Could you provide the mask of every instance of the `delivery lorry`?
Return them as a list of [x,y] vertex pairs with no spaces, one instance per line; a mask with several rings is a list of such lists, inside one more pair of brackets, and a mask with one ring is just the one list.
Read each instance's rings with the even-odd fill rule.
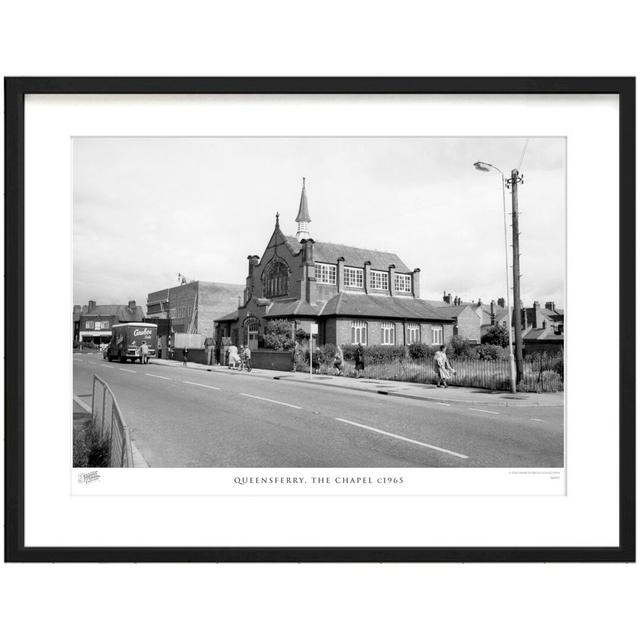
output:
[[144,341],[148,345],[148,357],[155,357],[157,344],[157,325],[150,323],[131,322],[113,325],[111,339],[107,348],[104,352],[104,358],[110,362],[118,358],[120,362],[132,361],[131,362],[137,361],[142,362],[142,357],[141,346]]

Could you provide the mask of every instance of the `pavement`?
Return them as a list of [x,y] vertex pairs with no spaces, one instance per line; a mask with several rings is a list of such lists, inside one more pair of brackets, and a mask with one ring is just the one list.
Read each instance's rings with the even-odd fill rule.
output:
[[[462,403],[482,405],[507,406],[531,406],[564,407],[564,393],[522,393],[512,394],[508,392],[467,387],[451,386],[445,389],[431,384],[405,382],[315,374],[299,372],[283,372],[253,368],[251,372],[231,370],[224,366],[189,363],[187,368],[197,369],[239,376],[249,376],[324,386],[335,388],[435,402]],[[167,360],[152,359],[149,364],[184,368],[182,362]]]
[[417,385],[336,378],[320,375],[309,381],[309,375],[267,371],[239,372],[217,367],[152,360],[150,365],[110,363],[93,354],[74,354],[74,394],[81,398],[90,393],[94,373],[103,378],[114,392],[129,427],[133,442],[150,467],[497,467],[562,467],[564,463],[564,411],[562,406],[525,403],[497,404],[511,400],[494,395],[479,401],[473,390],[454,389],[440,390]]

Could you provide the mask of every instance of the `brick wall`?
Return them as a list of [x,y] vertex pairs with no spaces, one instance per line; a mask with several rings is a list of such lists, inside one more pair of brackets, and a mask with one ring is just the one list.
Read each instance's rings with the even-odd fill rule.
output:
[[280,351],[260,350],[254,350],[252,353],[252,367],[258,369],[267,369],[281,371],[291,371],[293,366],[292,353],[288,351],[278,352]]
[[456,334],[465,339],[480,343],[481,331],[481,320],[477,313],[471,307],[467,307],[457,316],[457,325]]
[[225,315],[238,308],[238,297],[242,295],[243,289],[242,285],[211,283],[201,282],[199,287],[198,302],[197,327],[197,332],[207,337],[213,337],[213,323],[214,319]]
[[290,271],[288,281],[288,296],[282,297],[294,297],[300,299],[305,298],[304,285],[304,266],[302,260],[302,255],[295,257],[284,240],[284,236],[279,232],[274,232],[258,264],[253,267],[251,275],[253,282],[253,297],[265,297],[262,277],[265,271],[276,257],[285,261]]

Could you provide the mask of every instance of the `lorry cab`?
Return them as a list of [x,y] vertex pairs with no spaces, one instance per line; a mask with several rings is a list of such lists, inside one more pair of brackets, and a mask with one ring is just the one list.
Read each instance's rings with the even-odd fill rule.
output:
[[111,339],[107,348],[104,353],[104,357],[110,362],[117,359],[121,362],[136,361],[142,362],[142,355],[141,348],[143,341],[148,345],[148,357],[155,357],[156,353],[157,337],[157,325],[150,323],[132,322],[113,325]]

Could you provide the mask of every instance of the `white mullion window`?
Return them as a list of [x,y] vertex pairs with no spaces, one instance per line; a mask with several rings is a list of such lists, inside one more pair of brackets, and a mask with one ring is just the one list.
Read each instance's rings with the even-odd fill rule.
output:
[[381,325],[381,344],[386,345],[395,345],[395,324],[391,322],[383,322]]
[[367,323],[364,321],[352,321],[351,327],[352,333],[352,344],[360,343],[366,346],[367,342]]
[[443,344],[443,329],[442,325],[431,326],[432,336],[432,344]]
[[420,325],[417,323],[411,323],[407,325],[407,340],[408,344],[415,344],[420,343]]
[[363,288],[364,278],[364,271],[362,268],[346,267],[344,269],[344,282],[345,286]]
[[395,288],[397,292],[402,292],[411,293],[411,276],[406,274],[395,274]]
[[320,283],[327,284],[336,285],[336,265],[332,265],[323,263],[315,263],[315,273],[316,281]]
[[388,290],[388,272],[384,271],[378,271],[372,270],[370,273],[370,284],[372,289],[384,290]]

